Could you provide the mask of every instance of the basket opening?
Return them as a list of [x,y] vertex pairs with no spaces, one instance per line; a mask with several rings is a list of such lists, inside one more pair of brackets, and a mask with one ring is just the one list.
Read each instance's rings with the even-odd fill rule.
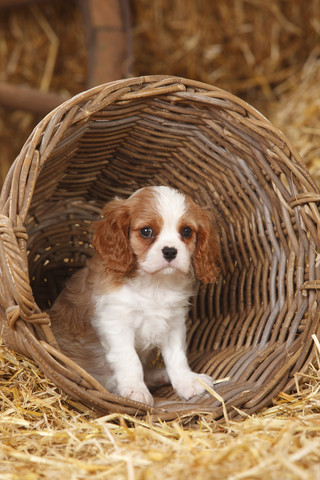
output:
[[[190,195],[201,205],[213,209],[220,234],[222,254],[222,272],[216,285],[200,285],[197,297],[193,299],[188,322],[188,353],[191,365],[197,370],[217,377],[231,377],[230,382],[216,388],[231,398],[234,392],[250,388],[252,392],[258,391],[267,380],[274,381],[289,356],[298,351],[308,334],[305,326],[318,309],[314,301],[318,294],[313,291],[306,297],[301,289],[306,274],[309,279],[320,278],[319,266],[314,261],[318,246],[315,227],[307,211],[292,202],[311,185],[302,167],[294,159],[282,136],[257,112],[230,96],[223,100],[220,91],[206,95],[193,89],[187,94],[152,95],[111,102],[91,115],[80,115],[75,125],[66,130],[42,165],[37,180],[26,223],[29,236],[28,253],[31,286],[40,309],[47,309],[62,289],[65,279],[83,265],[92,252],[90,245],[90,222],[98,217],[101,207],[116,195],[126,197],[139,188],[150,185],[170,185]],[[289,368],[278,381],[288,381]],[[172,392],[163,389],[160,394],[169,398]]]

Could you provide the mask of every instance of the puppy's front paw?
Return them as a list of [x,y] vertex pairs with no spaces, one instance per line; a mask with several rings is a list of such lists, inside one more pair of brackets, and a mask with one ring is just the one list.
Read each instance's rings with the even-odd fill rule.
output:
[[211,377],[207,375],[203,374],[199,374],[192,372],[187,372],[177,380],[173,386],[179,395],[180,396],[187,400],[189,400],[194,397],[199,396],[206,392],[206,388],[203,384],[211,388],[213,387],[213,381]]
[[152,396],[149,391],[145,385],[141,385],[137,386],[130,386],[126,387],[121,390],[120,395],[126,398],[142,403],[152,406],[154,402]]

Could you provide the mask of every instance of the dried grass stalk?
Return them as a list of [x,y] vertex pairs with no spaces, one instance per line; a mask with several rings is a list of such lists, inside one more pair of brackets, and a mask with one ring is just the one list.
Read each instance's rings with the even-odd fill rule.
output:
[[279,101],[275,102],[269,106],[267,113],[273,124],[282,130],[295,146],[298,150],[305,164],[316,181],[320,186],[320,61],[317,57],[317,52],[313,53],[305,64],[301,72],[289,79],[283,84],[277,87],[276,91],[279,95]]

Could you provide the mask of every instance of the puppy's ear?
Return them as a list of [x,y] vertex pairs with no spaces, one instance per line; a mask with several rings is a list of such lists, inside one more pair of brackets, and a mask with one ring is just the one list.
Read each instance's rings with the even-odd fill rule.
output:
[[103,217],[99,220],[93,223],[92,227],[94,232],[92,241],[92,245],[95,249],[97,253],[101,256],[106,272],[111,273],[120,279],[132,269],[134,262],[134,255],[129,242],[130,213],[125,200],[116,199],[106,204],[102,212]]
[[220,259],[220,245],[217,232],[213,218],[208,212],[199,208],[198,217],[198,229],[196,249],[193,254],[193,262],[194,272],[197,279],[204,283],[213,283],[216,281],[220,271],[219,267]]

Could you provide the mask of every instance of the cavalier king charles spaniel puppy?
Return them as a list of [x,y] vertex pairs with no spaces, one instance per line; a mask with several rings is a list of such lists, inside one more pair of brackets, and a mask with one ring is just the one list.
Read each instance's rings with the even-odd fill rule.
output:
[[[205,385],[212,386],[212,380],[209,376],[192,372],[186,358],[186,318],[196,279],[206,283],[215,283],[218,274],[219,242],[210,214],[192,201],[190,197],[166,186],[141,188],[127,199],[116,198],[104,207],[101,218],[93,224],[93,238],[92,242],[95,252],[85,267],[77,272],[70,278],[49,312],[52,328],[62,352],[95,377],[108,391],[139,402],[152,405],[153,399],[147,386],[156,386],[170,382],[180,397],[187,400],[206,392]],[[150,368],[150,354],[156,348],[160,349],[164,361],[165,369]]]

